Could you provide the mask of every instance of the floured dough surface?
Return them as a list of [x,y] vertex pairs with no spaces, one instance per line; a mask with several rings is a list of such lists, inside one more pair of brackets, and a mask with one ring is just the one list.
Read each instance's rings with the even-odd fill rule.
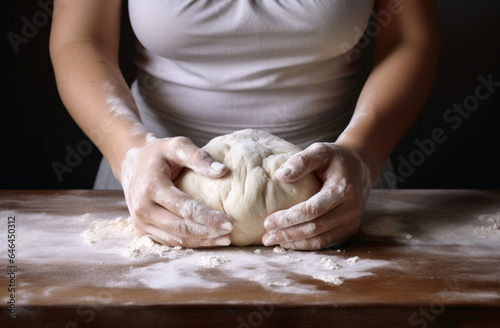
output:
[[233,219],[232,244],[237,246],[262,245],[262,237],[265,232],[263,224],[265,218],[270,214],[279,210],[288,208],[309,198],[320,190],[321,184],[318,178],[312,173],[293,183],[285,183],[277,180],[274,176],[275,171],[292,155],[302,150],[290,143],[269,133],[258,130],[247,129],[212,139],[203,149],[209,153],[218,161],[225,164],[229,169],[226,175],[217,179],[208,178],[187,169],[175,180],[175,185],[193,198],[216,210],[223,212]]

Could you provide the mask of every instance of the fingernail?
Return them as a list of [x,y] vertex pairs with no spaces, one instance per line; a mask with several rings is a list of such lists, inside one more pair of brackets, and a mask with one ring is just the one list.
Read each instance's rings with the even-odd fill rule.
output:
[[221,223],[220,229],[223,230],[228,230],[229,232],[233,230],[233,226],[231,222],[226,222],[222,224]]
[[217,172],[220,172],[224,170],[225,169],[225,165],[217,161],[215,161],[210,164],[211,169]]
[[216,245],[222,246],[226,246],[230,245],[231,242],[230,239],[227,237],[219,239],[216,240]]

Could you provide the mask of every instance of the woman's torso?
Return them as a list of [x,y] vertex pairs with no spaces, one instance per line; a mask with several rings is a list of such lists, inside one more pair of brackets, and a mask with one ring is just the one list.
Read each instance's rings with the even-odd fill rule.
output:
[[160,137],[186,135],[201,145],[216,136],[244,128],[264,129],[303,147],[315,141],[327,141],[336,138],[350,119],[360,87],[360,49],[353,49],[365,28],[373,8],[374,0],[129,0],[130,19],[138,41],[136,61],[139,73],[133,89],[144,124]]

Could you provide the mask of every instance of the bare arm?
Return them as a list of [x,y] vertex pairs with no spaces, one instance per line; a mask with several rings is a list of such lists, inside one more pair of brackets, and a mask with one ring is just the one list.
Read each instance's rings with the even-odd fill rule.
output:
[[56,1],[54,3],[54,13],[50,41],[50,52],[55,72],[58,89],[62,100],[75,121],[98,147],[110,163],[116,177],[120,176],[120,163],[123,159],[127,150],[136,145],[144,143],[147,132],[140,122],[135,104],[129,89],[119,68],[118,61],[120,23],[122,0],[84,0]]
[[122,184],[136,233],[140,235],[148,235],[156,241],[173,246],[198,247],[228,245],[232,228],[231,219],[222,213],[214,211],[190,198],[175,187],[172,181],[186,166],[206,176],[218,177],[227,173],[227,168],[213,159],[209,154],[195,146],[189,139],[180,137],[159,139],[149,134],[140,121],[137,108],[130,91],[119,69],[118,56],[120,26],[121,0],[82,0],[56,1],[50,41],[50,51],[60,95],[66,107],[76,122],[98,147],[109,162],[114,174]]
[[[358,152],[370,169],[372,180],[376,179],[380,172],[383,165],[396,145],[411,126],[423,107],[430,91],[437,64],[439,46],[435,7],[435,0],[402,1],[397,13],[392,15],[390,23],[385,27],[381,28],[380,34],[375,37],[375,58],[374,67],[359,97],[355,112],[349,126],[341,135],[336,143]],[[376,6],[376,12],[386,9],[391,0],[378,0]]]
[[[351,122],[335,143],[317,143],[294,155],[276,173],[276,177],[285,182],[295,181],[309,172],[314,171],[323,182],[321,191],[306,201],[288,209],[273,213],[267,217],[264,224],[267,230],[262,242],[266,245],[279,244],[283,247],[297,249],[319,249],[345,241],[357,231],[362,213],[373,182],[379,174],[389,155],[417,117],[430,91],[437,62],[438,44],[436,22],[434,9],[435,1],[429,0],[401,0],[402,8],[397,14],[392,15],[390,24],[382,28],[380,33],[375,39],[375,60],[374,67],[361,93]],[[376,7],[377,11],[386,8],[394,0],[378,0]]]

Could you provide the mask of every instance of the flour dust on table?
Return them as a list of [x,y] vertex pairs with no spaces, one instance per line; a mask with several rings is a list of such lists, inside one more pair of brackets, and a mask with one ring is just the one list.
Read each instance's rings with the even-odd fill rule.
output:
[[[451,247],[426,247],[425,252],[447,253],[454,254],[457,248],[472,256],[489,254],[491,248],[500,245],[500,212],[472,206],[467,203],[462,204],[458,203],[452,209],[416,203],[411,199],[389,199],[373,194],[362,218],[358,235],[358,240],[381,240],[390,241],[396,245],[409,246],[412,252],[420,252],[424,250],[423,246],[438,246],[447,245]],[[435,219],[441,217],[446,218],[451,217],[448,221]],[[439,202],[438,193],[432,201]],[[428,197],[433,198],[432,191],[425,191],[432,195]],[[467,191],[456,191],[457,194]]]
[[[277,304],[332,306],[400,304],[406,306],[426,306],[443,301],[447,309],[464,306],[497,306],[500,301],[500,272],[499,268],[500,222],[500,192],[463,190],[443,191],[373,190],[361,222],[361,230],[339,249],[327,249],[319,251],[298,251],[259,246],[187,249],[156,244],[147,236],[136,238],[123,195],[119,193],[71,190],[67,191],[9,191],[0,198],[0,217],[16,216],[16,270],[19,274],[16,284],[16,305],[25,312],[33,305],[62,307],[77,310],[82,306],[184,304],[259,304],[271,301]],[[0,301],[9,302],[9,296],[6,289],[0,296]],[[8,252],[1,252],[0,260],[8,263]],[[7,234],[6,225],[0,228],[0,232]],[[8,286],[8,277],[4,275],[3,282]]]
[[[185,288],[216,288],[226,283],[224,277],[257,283],[267,289],[290,293],[307,293],[318,292],[316,284],[297,283],[292,277],[298,275],[309,277],[313,281],[320,281],[332,286],[337,286],[350,279],[373,275],[371,270],[386,265],[387,261],[347,257],[343,251],[306,252],[287,250],[279,246],[271,247],[226,247],[206,249],[185,249],[178,246],[173,247],[157,244],[147,236],[137,237],[133,231],[131,218],[125,219],[120,217],[114,220],[98,222],[81,234],[83,241],[96,253],[113,253],[120,256],[131,264],[128,272],[122,273],[122,277],[112,283],[108,283],[106,287],[125,287],[135,283],[158,289]],[[215,279],[218,275],[222,279]]]

